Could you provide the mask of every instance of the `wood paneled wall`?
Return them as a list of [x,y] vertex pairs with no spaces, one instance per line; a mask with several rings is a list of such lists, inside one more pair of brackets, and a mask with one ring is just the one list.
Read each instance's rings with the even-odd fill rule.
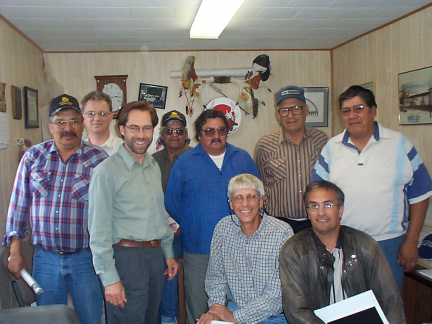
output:
[[[398,74],[404,72],[425,67],[432,66],[432,6],[397,22],[351,42],[332,51],[332,64],[333,82],[332,93],[335,111],[337,111],[337,100],[339,95],[351,85],[356,84],[363,84],[371,81],[375,82],[375,94],[378,107],[377,112],[377,120],[384,126],[403,133],[407,137],[418,142],[418,149],[431,175],[432,173],[432,124],[424,125],[399,125],[398,118]],[[344,129],[339,114],[333,114],[333,133],[338,134]],[[432,202],[430,202],[427,224],[432,226]]]

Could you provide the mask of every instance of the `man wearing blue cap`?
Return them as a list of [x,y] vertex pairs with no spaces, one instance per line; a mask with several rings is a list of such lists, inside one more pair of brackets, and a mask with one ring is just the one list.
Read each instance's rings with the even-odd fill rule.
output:
[[282,218],[290,224],[295,233],[310,226],[303,202],[303,193],[309,181],[313,167],[323,147],[329,138],[321,131],[305,125],[305,121],[309,111],[304,94],[304,89],[299,87],[290,85],[279,90],[277,94],[277,115],[281,127],[260,139],[257,145],[255,153],[255,160],[266,191],[266,197],[264,201],[264,208],[269,215]]

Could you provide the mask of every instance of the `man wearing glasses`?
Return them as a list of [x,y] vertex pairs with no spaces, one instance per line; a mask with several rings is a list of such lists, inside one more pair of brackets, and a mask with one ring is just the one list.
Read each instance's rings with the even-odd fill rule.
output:
[[10,260],[7,268],[19,279],[21,269],[27,268],[20,250],[21,241],[29,232],[26,225],[29,220],[32,229],[31,244],[35,246],[33,261],[33,277],[45,291],[36,297],[39,305],[66,304],[69,292],[81,323],[101,323],[103,297],[98,278],[92,265],[92,255],[89,248],[88,217],[88,194],[90,178],[94,168],[107,157],[106,153],[81,141],[82,133],[84,128],[82,113],[77,100],[71,96],[64,94],[52,99],[49,109],[49,129],[54,139],[35,145],[26,151],[19,165],[10,201],[6,226],[6,234],[3,239],[3,245],[10,245]]
[[264,186],[258,178],[249,174],[240,174],[231,179],[228,186],[228,201],[234,214],[225,217],[217,224],[212,238],[209,263],[204,286],[209,297],[208,303],[210,310],[201,316],[197,324],[209,324],[213,321],[221,321],[236,323],[287,323],[282,310],[281,286],[279,276],[279,252],[282,246],[294,233],[289,225],[262,212],[264,192]]
[[[149,102],[135,101],[127,104],[122,108],[119,114],[118,126],[125,142],[118,151],[107,159],[94,171],[89,192],[89,221],[90,245],[93,255],[93,263],[104,287],[108,323],[157,323],[158,313],[164,280],[164,271],[170,281],[177,274],[177,263],[174,257],[172,246],[173,235],[164,206],[160,170],[156,162],[147,151],[153,139],[153,131],[158,122],[156,110]],[[167,269],[163,268],[166,262]]]
[[[186,126],[186,117],[177,110],[173,110],[163,115],[161,122],[160,135],[160,139],[164,145],[164,149],[153,154],[152,156],[157,162],[161,170],[163,192],[165,192],[166,184],[171,170],[174,163],[180,155],[192,148],[188,144],[189,141]],[[178,278],[177,276],[171,280],[165,282],[161,301],[160,310],[161,323],[175,323],[178,310]],[[180,229],[175,228],[173,244],[174,256],[176,259],[182,255],[182,239],[180,233]],[[172,226],[179,227],[174,221]]]
[[282,246],[280,253],[280,277],[282,288],[282,300],[284,313],[289,323],[321,323],[322,321],[314,314],[314,310],[339,302],[345,299],[369,290],[373,291],[385,315],[390,323],[405,323],[402,301],[387,261],[378,244],[373,238],[363,232],[347,226],[341,226],[341,220],[344,209],[344,194],[341,189],[331,182],[320,180],[307,185],[304,200],[312,228],[306,229],[295,235]]
[[290,224],[295,233],[310,226],[303,203],[303,193],[309,181],[313,167],[320,153],[328,138],[322,131],[305,125],[305,121],[309,111],[304,94],[304,89],[296,86],[288,86],[279,90],[277,94],[277,115],[281,127],[271,133],[266,135],[258,142],[255,153],[255,159],[266,190],[266,196],[264,202],[264,208],[269,215],[282,218]]
[[168,181],[165,194],[165,206],[170,216],[179,223],[182,234],[184,252],[183,256],[187,315],[187,323],[193,324],[200,315],[208,311],[204,282],[209,257],[211,238],[216,224],[225,216],[230,214],[227,198],[227,188],[229,180],[236,175],[243,173],[250,173],[258,177],[258,172],[252,159],[247,152],[227,143],[228,125],[225,115],[221,111],[209,109],[203,111],[195,122],[196,139],[200,142],[196,147],[182,154],[175,163],[171,171]]
[[401,291],[404,271],[412,271],[417,263],[418,253],[417,244],[428,206],[428,201],[432,193],[432,182],[420,156],[410,141],[402,134],[386,128],[374,120],[376,116],[377,106],[372,92],[360,86],[352,86],[339,96],[340,113],[345,126],[345,131],[329,140],[316,163],[311,181],[321,179],[334,182],[345,192],[346,198],[344,224],[363,231],[378,241],[394,274],[398,287]]
[[88,137],[82,139],[85,141],[101,148],[109,155],[116,153],[124,141],[110,132],[110,125],[113,119],[111,98],[105,93],[98,91],[92,91],[84,97],[81,103],[83,111],[84,123]]

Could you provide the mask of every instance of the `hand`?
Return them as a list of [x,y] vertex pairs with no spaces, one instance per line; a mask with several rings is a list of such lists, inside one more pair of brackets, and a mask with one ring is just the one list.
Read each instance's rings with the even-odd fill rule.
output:
[[177,273],[178,269],[178,264],[174,258],[167,258],[166,261],[167,268],[164,273],[164,275],[168,275],[167,281],[168,279],[168,281],[172,280]]
[[405,240],[399,249],[399,259],[398,261],[401,266],[404,266],[404,272],[408,272],[413,270],[417,264],[418,256],[418,250],[417,245],[413,242]]
[[234,320],[233,312],[230,311],[226,306],[216,303],[210,307],[209,313],[215,314],[215,315],[219,316],[222,321],[236,323],[235,318]]
[[109,285],[105,287],[105,295],[106,301],[114,305],[115,306],[119,306],[124,309],[124,305],[127,301],[125,294],[125,290],[123,285],[122,285],[121,281],[116,282],[116,283]]
[[10,255],[8,263],[8,270],[13,274],[16,279],[20,279],[21,278],[21,274],[20,273],[22,269],[27,269],[27,266],[21,253],[19,252],[20,253],[12,254]]
[[197,324],[211,324],[211,323],[213,320],[220,321],[221,319],[218,315],[208,312],[206,313],[201,315],[197,322]]

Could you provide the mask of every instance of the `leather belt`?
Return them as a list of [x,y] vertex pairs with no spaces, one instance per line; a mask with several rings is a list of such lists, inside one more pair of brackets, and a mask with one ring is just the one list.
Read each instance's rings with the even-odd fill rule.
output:
[[155,248],[159,246],[160,246],[160,240],[142,241],[137,241],[125,239],[121,239],[118,243],[114,244],[117,246],[126,247],[145,248]]

